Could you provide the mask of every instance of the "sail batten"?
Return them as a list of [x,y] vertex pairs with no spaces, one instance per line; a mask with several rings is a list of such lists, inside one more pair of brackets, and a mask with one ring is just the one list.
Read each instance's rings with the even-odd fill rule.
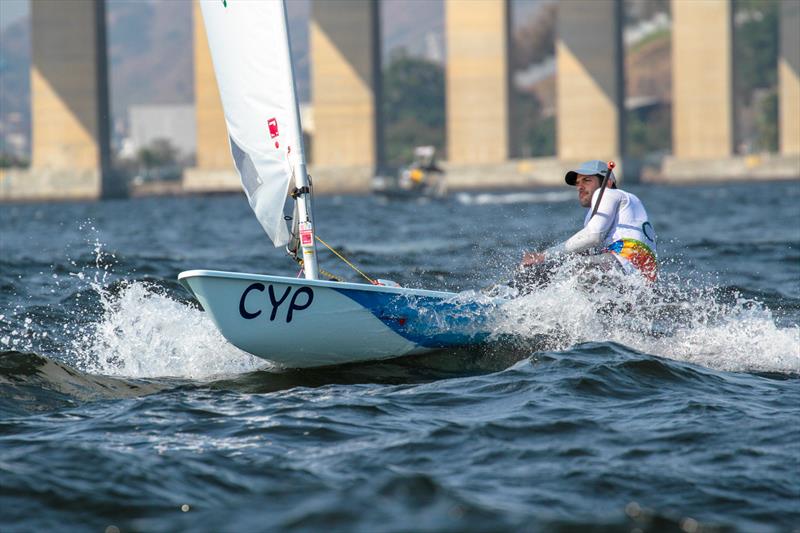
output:
[[263,228],[276,246],[282,246],[291,239],[284,217],[284,209],[295,165],[302,160],[302,143],[286,23],[285,5],[281,0],[239,1],[201,0],[201,6],[216,77],[223,106],[233,162],[239,174],[250,205]]

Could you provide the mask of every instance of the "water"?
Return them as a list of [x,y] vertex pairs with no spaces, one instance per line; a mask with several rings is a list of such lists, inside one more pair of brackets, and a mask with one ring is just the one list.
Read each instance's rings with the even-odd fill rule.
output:
[[[268,244],[242,196],[157,198],[115,202],[0,206],[0,527],[3,531],[62,530],[113,531],[253,531],[257,530],[358,531],[797,531],[800,519],[800,182],[743,185],[636,188],[659,232],[663,282],[657,291],[586,290],[570,277],[497,309],[496,341],[486,347],[345,367],[299,371],[282,370],[229,346],[174,278],[182,270],[202,268],[295,275],[291,262]],[[320,235],[370,274],[416,287],[471,292],[508,277],[523,249],[541,247],[574,231],[584,216],[570,193],[565,190],[454,194],[445,202],[385,202],[369,197],[319,197],[315,207]],[[358,275],[323,252],[322,267],[355,282]]]

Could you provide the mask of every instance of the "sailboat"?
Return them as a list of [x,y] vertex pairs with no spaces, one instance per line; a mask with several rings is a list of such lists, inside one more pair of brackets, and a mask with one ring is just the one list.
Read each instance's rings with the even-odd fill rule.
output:
[[284,0],[239,1],[201,0],[201,6],[226,122],[233,162],[238,172],[249,203],[261,225],[276,247],[284,246],[303,267],[304,278],[194,269],[178,274],[179,282],[194,295],[224,337],[232,344],[245,351],[288,368],[314,367],[397,357],[451,347],[478,344],[489,338],[491,307],[461,298],[456,293],[406,288],[384,284],[365,284],[320,280],[311,199],[313,189],[307,174]]

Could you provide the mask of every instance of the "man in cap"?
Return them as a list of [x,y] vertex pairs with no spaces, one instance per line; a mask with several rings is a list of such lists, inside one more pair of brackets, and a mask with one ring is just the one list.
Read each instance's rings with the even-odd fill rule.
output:
[[[657,275],[656,236],[645,209],[639,198],[632,194],[617,188],[615,176],[606,163],[598,159],[582,163],[578,168],[566,172],[565,178],[566,184],[576,187],[580,206],[589,208],[584,221],[584,228],[565,241],[540,252],[524,253],[522,267],[528,267],[559,258],[565,254],[588,253],[587,262],[606,270],[620,268],[626,273],[638,273],[650,281],[655,281]],[[603,193],[595,214],[591,215],[600,195],[602,182],[607,172],[609,173],[607,188]]]

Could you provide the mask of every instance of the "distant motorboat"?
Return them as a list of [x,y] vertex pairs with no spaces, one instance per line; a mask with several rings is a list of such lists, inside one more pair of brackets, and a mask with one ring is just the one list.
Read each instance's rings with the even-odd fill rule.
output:
[[401,168],[396,172],[387,172],[379,173],[373,178],[372,187],[373,193],[389,197],[404,198],[416,198],[420,197],[437,198],[443,198],[447,195],[446,176],[444,170],[436,164],[436,150],[434,146],[417,146],[414,151],[414,160],[410,165]]

